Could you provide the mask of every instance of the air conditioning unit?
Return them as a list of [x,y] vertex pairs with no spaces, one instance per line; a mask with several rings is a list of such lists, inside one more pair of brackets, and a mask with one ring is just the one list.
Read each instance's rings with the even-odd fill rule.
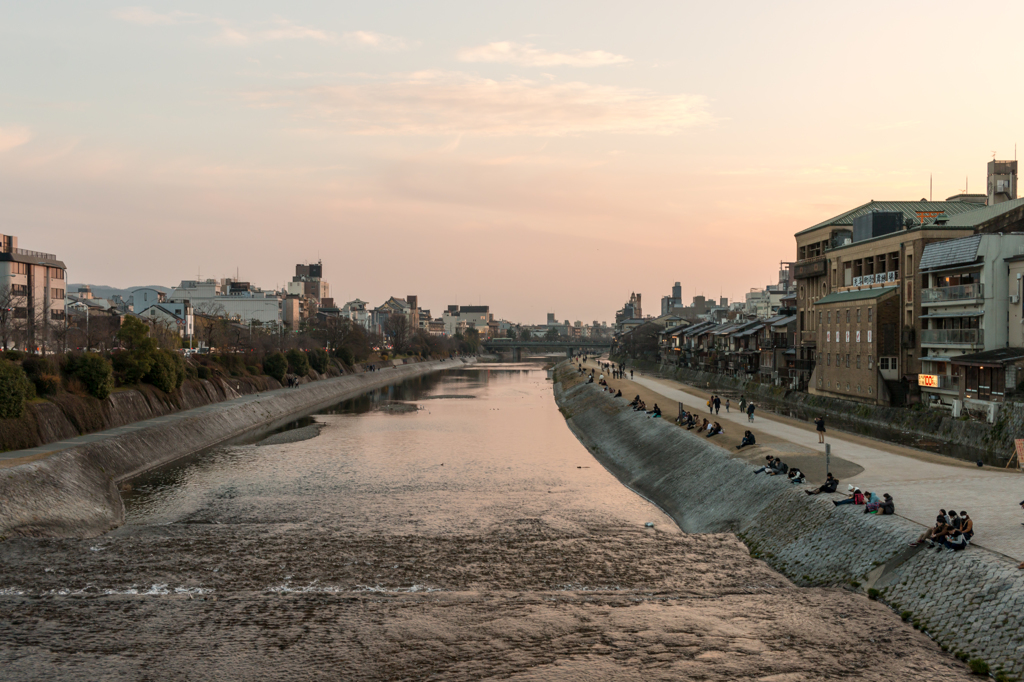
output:
[[1013,294],[1010,296],[1010,300],[1011,304],[1018,304],[1020,300],[1020,296],[1017,294]]

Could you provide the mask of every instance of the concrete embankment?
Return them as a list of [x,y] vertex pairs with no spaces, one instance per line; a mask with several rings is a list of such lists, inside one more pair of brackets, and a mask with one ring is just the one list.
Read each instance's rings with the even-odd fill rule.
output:
[[123,523],[124,509],[117,486],[121,482],[218,443],[238,437],[255,429],[275,428],[299,416],[384,386],[440,370],[462,367],[476,360],[455,359],[394,366],[377,372],[350,375],[309,383],[293,389],[283,389],[239,402],[230,402],[193,413],[182,413],[172,420],[132,430],[113,437],[60,451],[44,459],[0,470],[0,538],[18,536],[89,537],[103,533]]
[[555,399],[575,434],[600,462],[625,484],[661,507],[688,533],[735,532],[755,554],[800,585],[838,585],[863,591],[878,590],[881,599],[953,652],[987,661],[993,668],[1019,675],[1024,673],[1024,575],[1009,558],[974,546],[956,554],[907,546],[924,528],[899,516],[866,515],[858,506],[835,507],[827,495],[808,496],[787,481],[752,474],[752,467],[707,439],[668,423],[631,410],[624,399],[614,399],[594,384],[570,385],[573,372],[564,364],[556,372]]

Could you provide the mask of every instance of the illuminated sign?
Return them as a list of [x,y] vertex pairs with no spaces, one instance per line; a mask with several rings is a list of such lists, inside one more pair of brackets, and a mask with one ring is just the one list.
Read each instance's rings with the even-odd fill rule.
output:
[[918,382],[919,386],[926,387],[938,387],[939,381],[939,375],[918,374]]

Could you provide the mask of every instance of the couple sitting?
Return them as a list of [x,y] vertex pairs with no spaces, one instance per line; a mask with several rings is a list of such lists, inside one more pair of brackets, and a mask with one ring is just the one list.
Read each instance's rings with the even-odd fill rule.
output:
[[868,500],[864,513],[875,513],[879,515],[892,515],[895,513],[894,502],[890,494],[886,493],[883,496],[883,500],[879,502],[876,495],[869,493],[871,499]]
[[779,457],[766,456],[767,464],[759,469],[756,470],[752,473],[757,474],[763,472],[770,476],[787,474],[789,471],[789,467],[778,458]]
[[707,427],[707,432],[706,437],[709,438],[716,435],[723,434],[724,432],[720,424],[717,421]]
[[851,504],[858,505],[875,505],[875,509],[881,503],[877,495],[870,491],[864,492],[852,485],[849,485],[847,499],[839,501],[832,501],[835,506]]

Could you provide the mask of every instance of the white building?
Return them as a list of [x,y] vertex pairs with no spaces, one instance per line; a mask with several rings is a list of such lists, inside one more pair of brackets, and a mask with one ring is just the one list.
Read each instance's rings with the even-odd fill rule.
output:
[[371,328],[371,315],[367,308],[368,303],[357,298],[344,304],[340,310],[340,317],[347,319],[361,326],[369,332]]
[[159,322],[170,328],[175,328],[180,336],[184,339],[192,338],[195,333],[193,307],[189,300],[171,301],[167,300],[164,292],[151,288],[140,288],[132,291],[130,302],[132,311],[142,319]]
[[242,322],[258,322],[262,324],[279,325],[281,320],[280,299],[276,293],[262,291],[246,282],[236,282],[229,279],[219,282],[211,278],[203,281],[193,280],[184,280],[166,298],[166,302],[190,302],[195,313],[215,317],[221,317]]
[[17,248],[18,241],[16,236],[0,235],[0,305],[0,323],[3,329],[4,341],[10,346],[36,352],[49,343],[50,329],[66,323],[66,267],[55,255]]

